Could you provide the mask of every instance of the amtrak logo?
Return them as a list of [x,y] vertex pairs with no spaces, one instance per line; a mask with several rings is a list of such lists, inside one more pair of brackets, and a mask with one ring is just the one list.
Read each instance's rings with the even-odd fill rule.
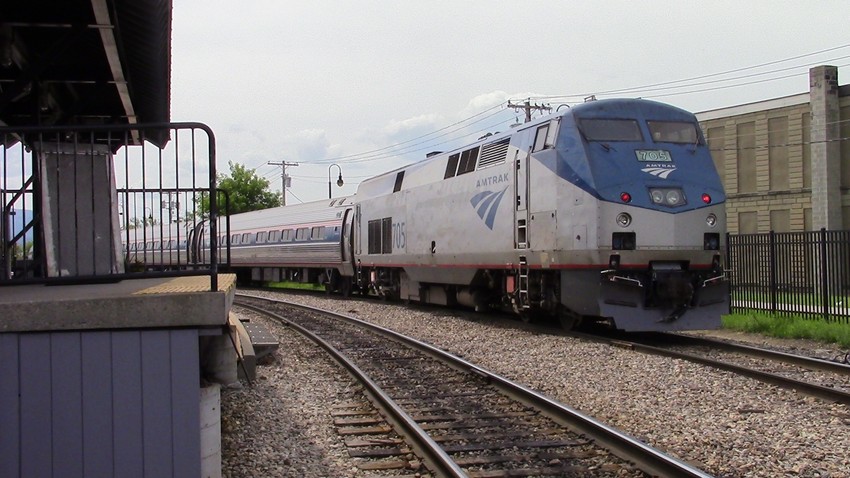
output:
[[500,203],[507,189],[507,187],[500,192],[484,191],[479,193],[472,197],[470,202],[473,207],[477,209],[477,213],[489,229],[493,229],[495,217]]
[[640,169],[642,171],[662,179],[667,179],[670,174],[677,169],[674,167],[648,167]]

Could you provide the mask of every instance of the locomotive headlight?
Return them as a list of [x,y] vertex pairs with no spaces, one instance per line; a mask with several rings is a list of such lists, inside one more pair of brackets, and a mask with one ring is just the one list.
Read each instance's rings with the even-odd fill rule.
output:
[[717,217],[714,213],[710,213],[706,218],[706,224],[710,227],[715,227],[717,223]]
[[666,200],[668,205],[673,206],[678,205],[681,201],[681,193],[677,190],[673,189],[666,192]]
[[657,189],[653,189],[652,191],[651,189],[651,198],[653,203],[657,204],[661,204],[664,200],[664,194],[661,190]]
[[619,226],[623,227],[627,227],[631,224],[632,220],[631,216],[627,213],[621,213],[616,217],[616,221]]
[[662,205],[668,207],[677,207],[686,204],[686,202],[682,188],[650,188],[649,192],[652,203],[656,205]]

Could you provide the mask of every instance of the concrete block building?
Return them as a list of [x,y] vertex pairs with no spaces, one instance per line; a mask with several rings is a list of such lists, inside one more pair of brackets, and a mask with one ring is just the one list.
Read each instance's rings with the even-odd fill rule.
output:
[[809,70],[810,89],[807,93],[697,113],[727,193],[727,220],[730,233],[798,232],[825,229],[832,230],[850,229],[850,85],[839,86],[837,66],[820,66]]

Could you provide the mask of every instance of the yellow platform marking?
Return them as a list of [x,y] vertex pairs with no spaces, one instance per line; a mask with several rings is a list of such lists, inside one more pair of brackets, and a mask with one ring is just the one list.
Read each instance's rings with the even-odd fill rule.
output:
[[[180,277],[172,279],[158,285],[134,292],[133,295],[152,294],[187,293],[206,292],[210,290],[210,276],[196,276]],[[218,274],[218,291],[228,291],[235,287],[236,282],[236,278],[235,274]]]

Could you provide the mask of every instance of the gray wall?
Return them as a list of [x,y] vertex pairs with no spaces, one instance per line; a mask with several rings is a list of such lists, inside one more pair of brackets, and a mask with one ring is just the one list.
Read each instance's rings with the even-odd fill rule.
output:
[[199,361],[197,329],[137,330],[0,334],[0,477],[200,477]]

